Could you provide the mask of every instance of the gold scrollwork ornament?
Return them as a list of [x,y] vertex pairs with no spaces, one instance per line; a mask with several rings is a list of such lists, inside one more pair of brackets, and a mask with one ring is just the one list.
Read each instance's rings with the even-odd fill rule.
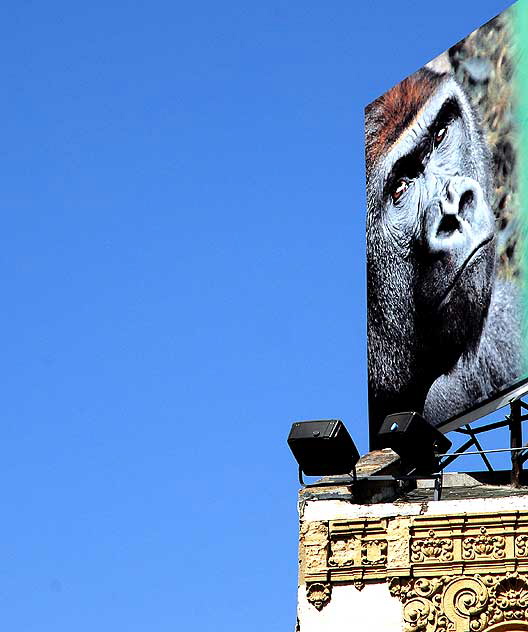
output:
[[435,609],[427,599],[419,597],[414,597],[405,603],[403,610],[404,628],[404,632],[434,632],[436,628],[436,613]]
[[477,578],[463,577],[451,581],[446,587],[442,595],[441,608],[452,625],[452,629],[456,632],[479,632],[483,630],[487,622],[486,608],[489,600],[488,588]]

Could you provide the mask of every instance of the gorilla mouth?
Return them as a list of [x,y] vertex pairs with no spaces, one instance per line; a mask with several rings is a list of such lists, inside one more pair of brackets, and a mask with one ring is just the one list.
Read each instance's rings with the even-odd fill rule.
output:
[[477,256],[482,248],[483,248],[495,239],[495,234],[493,233],[486,238],[473,249],[458,270],[449,286],[442,296],[439,304],[439,308],[443,307],[444,303],[455,286],[456,286],[465,270],[468,266]]

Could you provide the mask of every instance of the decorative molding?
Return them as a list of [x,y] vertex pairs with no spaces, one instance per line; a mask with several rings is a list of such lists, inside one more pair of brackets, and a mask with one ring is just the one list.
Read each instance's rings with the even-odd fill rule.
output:
[[387,541],[382,539],[374,539],[372,540],[364,540],[361,549],[361,561],[362,565],[367,566],[382,565],[386,564],[387,558]]
[[300,542],[300,583],[326,582],[359,585],[388,580],[393,577],[485,576],[491,574],[513,572],[528,573],[528,512],[509,511],[498,514],[475,513],[468,514],[397,516],[383,518],[367,517],[344,520],[302,522]]
[[494,605],[492,622],[500,622],[506,620],[528,621],[528,582],[526,576],[521,577],[516,574],[512,574],[497,582],[494,594]]
[[301,572],[313,581],[326,580],[327,576],[328,554],[329,547],[328,528],[327,523],[321,522],[307,522],[301,523],[300,544],[300,556]]
[[462,577],[450,580],[445,587],[442,594],[439,609],[449,622],[448,628],[460,632],[471,629],[476,632],[480,632],[487,623],[486,609],[490,600],[489,591],[478,577]]
[[330,549],[331,555],[329,559],[329,565],[335,567],[341,567],[352,566],[356,563],[357,553],[356,555],[358,539],[354,537],[349,538],[340,538],[333,540],[330,544]]
[[453,561],[453,540],[444,538],[442,539],[438,538],[434,531],[430,529],[429,534],[429,538],[425,539],[418,539],[412,542],[411,547],[411,560],[414,562],[422,562],[426,560],[430,560]]
[[380,518],[371,516],[344,520],[301,522],[300,541],[300,580],[305,586],[307,602],[320,612],[331,600],[333,586],[348,584],[360,590],[372,583],[388,582],[390,593],[402,603],[403,630],[407,632],[528,632],[528,512],[511,511],[499,513],[469,513],[442,515],[395,516]]
[[357,579],[354,581],[354,585],[357,590],[360,591],[365,587],[365,582],[361,579]]
[[306,591],[307,600],[319,611],[323,609],[331,599],[331,584],[327,582],[324,583],[320,582],[316,582],[308,585],[307,584]]
[[403,603],[404,632],[485,632],[492,626],[494,630],[516,629],[508,626],[503,628],[500,624],[511,622],[524,623],[522,630],[528,625],[528,578],[515,573],[509,573],[504,576],[498,575],[449,577],[408,579],[394,578],[390,581],[389,588],[391,594]]
[[521,557],[528,556],[528,535],[522,535],[516,537],[515,541],[516,551],[516,556]]
[[462,545],[462,557],[467,560],[471,560],[477,557],[491,557],[495,559],[501,559],[505,557],[505,538],[502,536],[493,536],[489,535],[485,527],[481,527],[479,536],[464,538]]

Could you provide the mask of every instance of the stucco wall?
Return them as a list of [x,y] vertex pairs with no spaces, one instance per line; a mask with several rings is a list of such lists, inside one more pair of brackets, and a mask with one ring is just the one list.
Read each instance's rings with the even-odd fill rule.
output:
[[402,607],[400,602],[390,595],[387,583],[367,585],[361,592],[353,586],[336,586],[333,591],[332,598],[326,607],[319,611],[307,600],[304,586],[299,587],[298,610],[301,632],[402,632]]

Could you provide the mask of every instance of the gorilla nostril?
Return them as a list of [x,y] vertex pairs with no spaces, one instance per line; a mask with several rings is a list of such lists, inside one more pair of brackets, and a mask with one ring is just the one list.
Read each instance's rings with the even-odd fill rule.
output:
[[459,213],[461,214],[467,209],[473,205],[474,197],[474,193],[470,188],[461,195],[459,203]]
[[457,215],[450,214],[442,215],[442,218],[438,226],[437,233],[437,237],[447,237],[461,228],[459,219]]

